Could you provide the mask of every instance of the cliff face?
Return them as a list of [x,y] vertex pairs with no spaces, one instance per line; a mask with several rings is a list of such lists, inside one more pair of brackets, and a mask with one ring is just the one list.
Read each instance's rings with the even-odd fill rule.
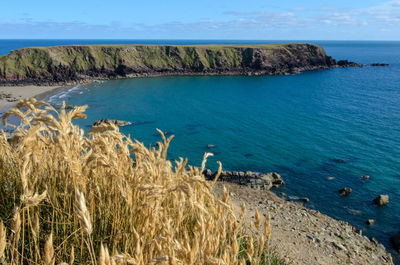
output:
[[13,83],[17,84],[28,83],[58,83],[107,78],[117,78],[135,76],[162,75],[209,74],[231,75],[236,74],[259,74],[270,75],[294,73],[305,70],[326,69],[334,67],[353,66],[350,62],[341,65],[326,54],[322,47],[310,44],[281,44],[277,45],[210,45],[188,46],[150,45],[99,45],[77,46],[63,46],[32,48],[26,48],[13,51],[9,54],[0,57],[0,83]]

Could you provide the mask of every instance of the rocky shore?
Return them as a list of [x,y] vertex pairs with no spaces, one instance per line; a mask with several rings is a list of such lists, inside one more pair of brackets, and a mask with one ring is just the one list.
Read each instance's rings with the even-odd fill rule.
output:
[[[287,196],[282,192],[282,199],[270,191],[271,188],[279,188],[286,184],[281,176],[275,172],[264,173],[248,171],[222,171],[218,179],[217,191],[221,192],[222,186],[228,186],[231,192],[231,196],[235,199],[238,206],[244,203],[252,210],[264,211],[264,215],[273,213],[276,226],[280,232],[276,234],[281,247],[276,246],[280,252],[288,253],[285,259],[297,262],[292,264],[393,264],[392,258],[383,245],[376,240],[362,235],[362,231],[353,227],[346,222],[336,220],[311,209],[308,209],[302,205],[310,200],[306,197],[302,198],[294,196]],[[299,263],[298,258],[291,252],[287,252],[287,249],[299,247],[304,248],[315,248],[320,251],[314,251],[315,260],[299,257],[305,261]],[[376,206],[383,206],[389,202],[389,196],[381,195],[374,199]],[[395,249],[400,249],[400,233],[391,237],[391,243]],[[207,180],[214,180],[217,173],[207,169],[202,173]],[[353,190],[348,187],[344,187],[337,192],[342,196],[348,196]],[[370,226],[374,225],[375,219],[369,219],[365,222]],[[282,234],[286,233],[285,237],[294,237],[282,239]],[[309,253],[310,249],[304,249],[305,253]],[[312,227],[306,226],[312,223]]]
[[358,64],[344,60],[338,61],[327,55],[321,46],[310,44],[298,43],[294,44],[244,45],[208,45],[186,46],[156,45],[86,45],[28,48],[12,51],[9,55],[0,56],[0,85],[21,85],[34,84],[46,85],[80,83],[92,80],[149,76],[182,75],[275,75],[296,74],[302,71],[359,66]]
[[341,264],[357,264],[361,265],[372,264],[380,265],[385,264],[393,264],[392,258],[383,245],[373,238],[369,238],[363,235],[361,231],[348,224],[347,222],[336,220],[317,211],[305,207],[300,203],[285,200],[280,198],[271,191],[256,189],[232,183],[222,181],[217,183],[214,192],[219,196],[223,196],[222,187],[225,186],[230,193],[231,199],[235,206],[235,212],[239,215],[241,206],[244,203],[248,211],[246,218],[248,227],[250,226],[250,222],[254,221],[254,213],[257,208],[261,216],[271,215],[272,234],[270,244],[273,250],[288,264],[330,264],[334,265]]
[[[251,188],[263,190],[269,190],[273,187],[278,188],[285,184],[282,178],[278,173],[274,172],[266,173],[262,173],[249,171],[245,172],[239,171],[222,171],[219,177],[219,180],[222,181],[233,183],[250,187]],[[217,172],[213,172],[209,169],[206,169],[203,173],[207,180],[213,180],[215,177]]]

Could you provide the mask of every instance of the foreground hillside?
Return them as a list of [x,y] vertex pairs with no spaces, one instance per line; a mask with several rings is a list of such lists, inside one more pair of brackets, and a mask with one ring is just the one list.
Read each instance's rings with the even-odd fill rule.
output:
[[205,154],[201,168],[187,166],[187,160],[180,159],[173,164],[166,159],[168,147],[172,137],[166,139],[160,131],[162,139],[157,148],[146,149],[143,144],[121,134],[115,125],[103,123],[93,126],[87,137],[79,127],[72,125],[72,119],[85,118],[85,106],[66,111],[65,105],[59,110],[33,99],[19,101],[17,108],[9,110],[2,118],[5,123],[9,115],[18,116],[23,123],[9,139],[3,132],[0,137],[0,264],[77,264],[96,264],[101,265],[126,264],[281,264],[280,260],[270,251],[269,242],[271,234],[269,218],[258,216],[253,223],[253,232],[246,232],[244,228],[245,209],[236,215],[228,193],[224,192],[220,199],[211,192],[216,182],[207,182],[201,173],[206,165],[206,159],[211,154]]
[[40,83],[40,84],[73,82],[105,78],[114,78],[155,75],[167,75],[218,74],[222,75],[253,74],[274,75],[296,73],[307,70],[324,69],[342,66],[355,66],[356,64],[345,61],[338,62],[327,55],[322,47],[311,44],[272,44],[270,45],[209,45],[187,46],[151,45],[99,45],[77,46],[64,46],[29,48],[12,51],[10,54],[0,57],[0,84],[17,84]]

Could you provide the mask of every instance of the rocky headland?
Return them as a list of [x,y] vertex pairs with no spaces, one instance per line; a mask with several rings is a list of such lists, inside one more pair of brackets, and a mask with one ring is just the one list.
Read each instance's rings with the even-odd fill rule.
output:
[[158,45],[84,45],[26,48],[12,51],[8,55],[0,56],[0,85],[25,85],[29,84],[42,85],[67,84],[85,82],[93,80],[135,77],[143,76],[178,75],[275,75],[294,74],[302,71],[358,66],[358,64],[344,60],[338,61],[327,55],[321,46],[300,43],[298,44],[241,45],[208,45],[186,46]]

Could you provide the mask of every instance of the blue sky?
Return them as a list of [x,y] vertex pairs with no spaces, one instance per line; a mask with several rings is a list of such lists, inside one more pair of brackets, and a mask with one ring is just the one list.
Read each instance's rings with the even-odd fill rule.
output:
[[303,1],[285,0],[203,0],[199,1],[187,0],[151,0],[147,1],[123,0],[106,1],[102,0],[35,0],[20,0],[18,1],[5,1],[1,4],[0,29],[0,38],[65,38],[102,39],[236,39],[287,40],[400,40],[400,0],[307,0]]

